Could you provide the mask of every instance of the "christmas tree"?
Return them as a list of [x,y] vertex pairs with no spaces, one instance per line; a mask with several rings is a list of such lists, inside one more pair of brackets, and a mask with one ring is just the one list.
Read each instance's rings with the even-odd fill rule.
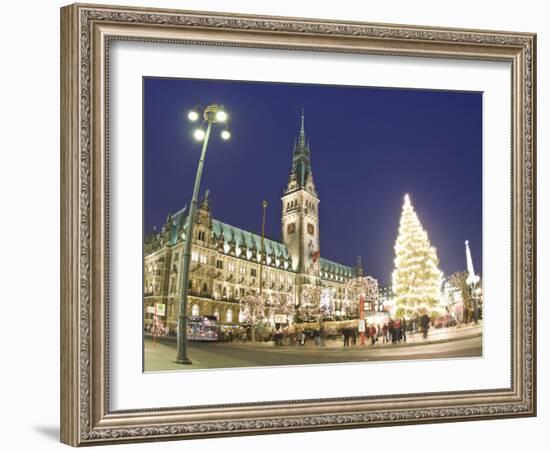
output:
[[404,200],[397,239],[394,247],[395,251],[393,278],[393,292],[395,297],[397,309],[396,313],[398,317],[404,317],[411,318],[425,314],[432,315],[437,314],[440,297],[440,290],[442,282],[442,273],[438,267],[438,260],[435,248],[430,245],[427,233],[423,228],[420,222],[407,194]]

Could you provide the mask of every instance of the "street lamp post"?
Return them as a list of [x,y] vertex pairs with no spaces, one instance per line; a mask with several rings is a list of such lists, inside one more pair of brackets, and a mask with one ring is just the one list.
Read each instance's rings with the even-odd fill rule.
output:
[[[213,123],[226,123],[227,116],[222,105],[213,104],[206,107],[203,114],[204,118],[203,126],[206,122],[206,131],[202,130],[202,126],[195,130],[194,137],[198,140],[203,140],[202,150],[197,169],[191,202],[187,219],[187,224],[182,261],[181,293],[178,322],[177,353],[175,362],[182,364],[192,364],[187,353],[187,314],[189,274],[191,254],[191,247],[193,236],[193,230],[198,194],[200,187],[201,180],[207,147]],[[190,120],[195,121],[200,117],[198,111],[195,109],[190,112],[188,116]],[[230,135],[226,127],[222,132],[222,139],[228,139]]]
[[262,204],[262,216],[261,235],[261,239],[260,260],[260,264],[259,279],[260,277],[259,293],[260,297],[262,296],[263,280],[263,263],[264,247],[265,225],[266,215],[267,201],[263,199]]

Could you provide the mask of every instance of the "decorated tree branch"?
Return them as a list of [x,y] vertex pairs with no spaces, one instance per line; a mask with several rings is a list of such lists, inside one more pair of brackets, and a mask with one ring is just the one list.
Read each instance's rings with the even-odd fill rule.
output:
[[251,337],[252,341],[255,341],[255,335],[254,330],[256,325],[265,319],[266,315],[265,297],[257,294],[249,294],[240,299],[240,308],[243,319],[243,323],[249,324],[251,328]]

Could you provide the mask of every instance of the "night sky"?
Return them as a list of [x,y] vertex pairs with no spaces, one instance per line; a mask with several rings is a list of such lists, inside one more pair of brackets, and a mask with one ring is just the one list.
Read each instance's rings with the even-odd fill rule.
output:
[[168,214],[190,202],[201,145],[191,135],[197,124],[187,121],[187,111],[196,105],[223,104],[230,117],[231,140],[223,141],[219,136],[222,127],[214,127],[208,148],[200,193],[209,188],[213,215],[218,220],[245,229],[258,232],[261,228],[261,200],[268,200],[266,236],[279,240],[281,236],[281,196],[291,168],[293,143],[298,134],[302,107],[305,112],[305,131],[311,143],[312,172],[320,200],[320,256],[354,267],[358,255],[362,256],[365,273],[378,278],[382,285],[390,284],[394,255],[393,246],[396,238],[404,194],[408,193],[431,242],[436,249],[444,275],[466,268],[464,240],[469,239],[476,271],[481,272],[482,224],[482,92],[467,92],[202,80],[144,78],[144,217],[145,235],[163,225]]

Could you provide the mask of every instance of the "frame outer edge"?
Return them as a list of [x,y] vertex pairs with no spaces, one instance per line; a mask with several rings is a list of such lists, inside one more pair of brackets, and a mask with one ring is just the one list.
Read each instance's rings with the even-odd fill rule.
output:
[[[536,247],[536,173],[535,132],[536,80],[536,36],[531,33],[514,33],[478,30],[445,29],[386,24],[339,23],[318,19],[282,18],[224,13],[182,11],[96,5],[75,4],[61,9],[61,304],[61,441],[72,446],[179,439],[338,429],[357,427],[488,419],[536,415]],[[129,427],[115,420],[104,428],[101,423],[105,417],[105,398],[98,404],[98,397],[106,394],[98,377],[104,366],[97,363],[98,345],[106,337],[91,320],[103,315],[102,306],[95,303],[102,284],[93,281],[102,272],[93,266],[101,255],[94,243],[101,235],[100,216],[95,215],[98,199],[96,172],[102,169],[102,159],[97,160],[98,124],[95,80],[97,67],[93,67],[94,34],[88,25],[95,22],[131,23],[147,26],[173,23],[164,19],[172,13],[191,20],[188,24],[173,21],[177,27],[210,31],[228,28],[232,33],[246,30],[248,25],[261,36],[280,33],[284,35],[327,35],[335,28],[337,37],[353,37],[355,27],[371,26],[363,37],[367,39],[383,37],[392,41],[423,43],[423,53],[428,54],[427,45],[440,40],[448,47],[454,46],[453,33],[461,35],[459,44],[474,47],[509,49],[516,55],[519,95],[523,101],[517,105],[519,111],[532,113],[515,124],[522,138],[515,140],[521,150],[517,162],[521,172],[519,190],[522,216],[517,218],[522,231],[517,237],[521,251],[519,260],[531,276],[518,287],[521,312],[522,337],[515,360],[522,368],[516,368],[519,398],[509,398],[511,403],[492,406],[484,403],[466,408],[456,407],[441,415],[421,414],[412,416],[408,410],[384,412],[376,415],[361,412],[318,416],[239,418],[234,420],[185,423],[147,423],[149,412],[144,411],[146,422]],[[474,54],[468,57],[490,57],[490,52]],[[529,199],[524,199],[523,188],[532,194]],[[389,28],[380,35],[375,28]],[[528,217],[524,214],[526,203],[530,207]],[[525,238],[532,245],[525,251]],[[524,350],[532,359],[525,361]],[[436,49],[431,54],[447,53]]]
[[531,417],[537,417],[538,408],[537,395],[537,385],[538,381],[537,366],[537,34],[533,33],[530,37],[531,57],[529,69],[531,73],[530,96],[531,117],[530,118],[530,127],[528,138],[531,142],[531,153],[529,162],[530,178],[529,176],[531,193],[530,200],[531,213],[530,220],[530,227],[528,233],[531,239],[531,259],[530,263],[531,275],[529,282],[531,297],[525,301],[531,300],[530,310],[531,316],[531,330],[530,343],[532,352],[531,354],[532,358],[529,362],[531,369],[530,389],[531,396],[530,400],[531,412]]
[[537,273],[537,130],[537,64],[538,38],[536,34],[532,36],[533,44],[533,63],[532,71],[533,75],[532,98],[532,106],[533,110],[532,123],[533,128],[532,131],[533,145],[532,149],[534,162],[532,171],[533,183],[533,222],[532,235],[534,252],[533,267],[532,290],[533,307],[532,311],[533,317],[533,345],[532,350],[534,356],[532,378],[534,394],[533,395],[533,414],[536,418],[538,409],[537,388],[538,379],[537,352],[537,342],[538,338],[537,331]]
[[78,168],[79,164],[78,130],[79,126],[78,76],[79,72],[78,55],[78,44],[79,40],[78,29],[77,8],[72,5],[61,8],[60,13],[61,30],[60,43],[60,72],[61,76],[60,89],[61,100],[60,119],[61,167],[60,192],[61,197],[60,214],[60,240],[61,244],[60,263],[60,286],[61,298],[60,321],[61,325],[60,342],[60,371],[61,375],[60,386],[61,399],[60,406],[60,442],[76,447],[80,441],[78,418],[79,414],[79,356],[80,352],[78,348],[79,324],[78,262],[79,246],[78,232],[79,226],[78,220],[79,204],[78,200],[79,186]]

